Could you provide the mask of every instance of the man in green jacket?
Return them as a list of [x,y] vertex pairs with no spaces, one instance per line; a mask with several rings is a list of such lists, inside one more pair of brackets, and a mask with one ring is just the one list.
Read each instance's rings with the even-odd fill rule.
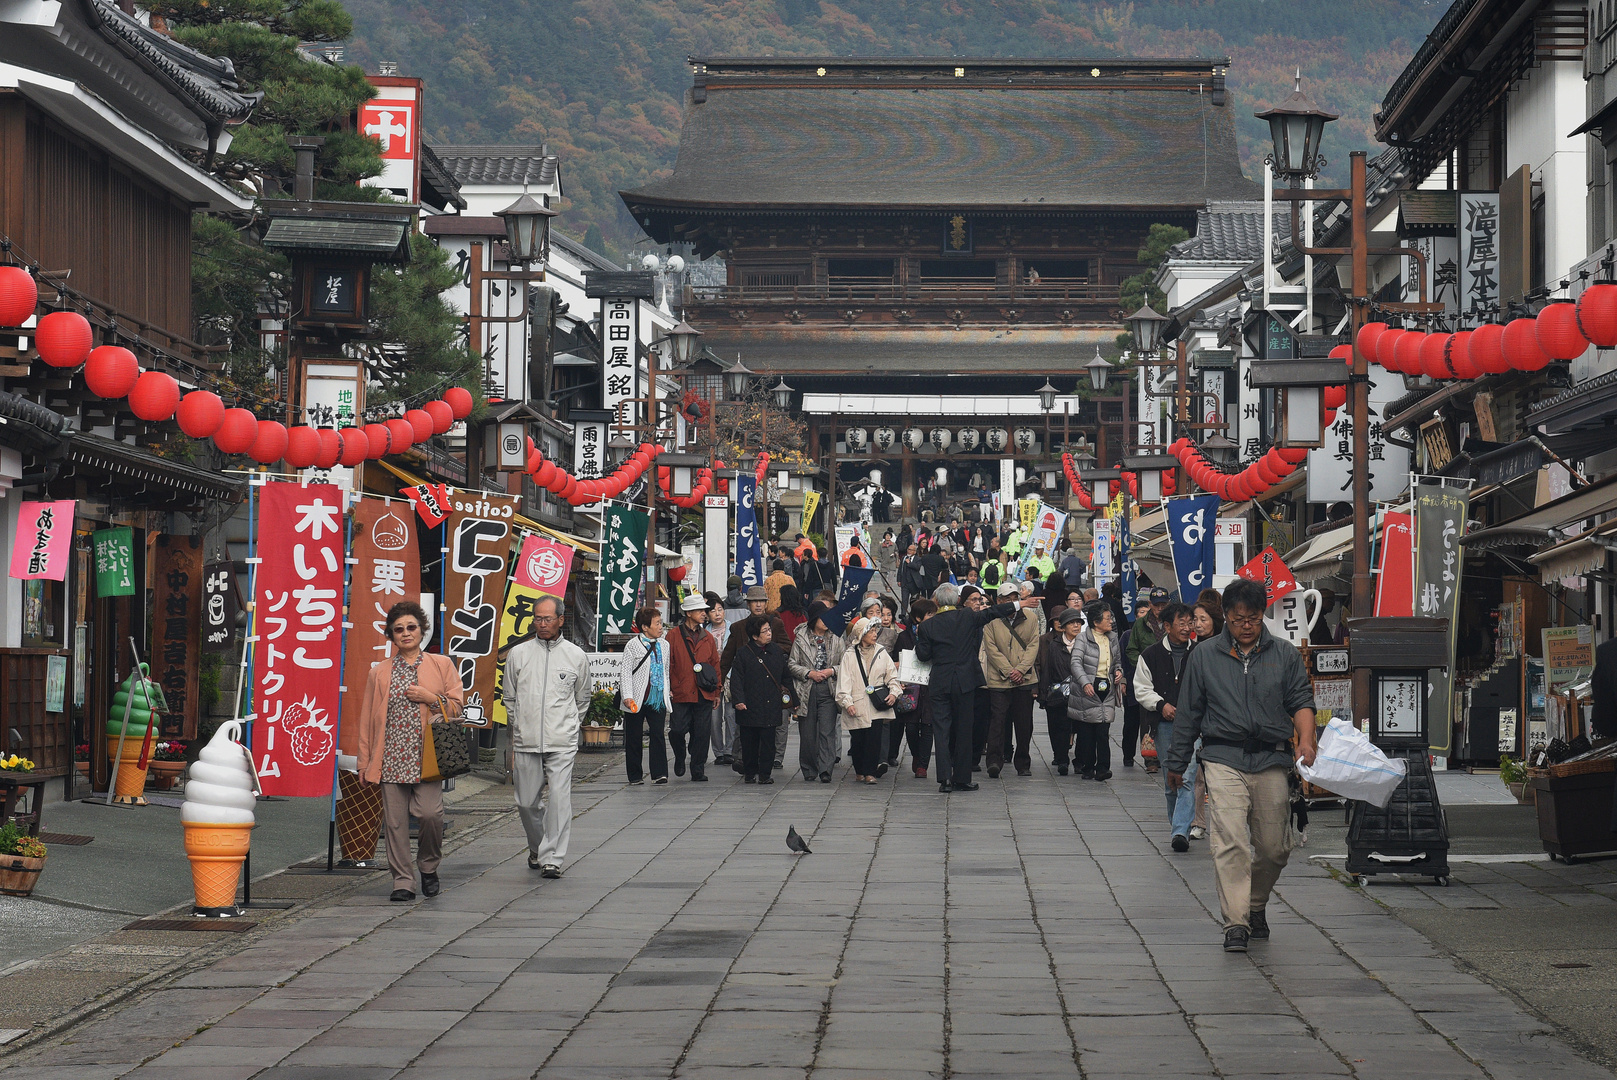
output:
[[1162,615],[1170,601],[1170,594],[1165,588],[1153,587],[1148,596],[1148,608],[1145,614],[1135,619],[1126,647],[1128,666],[1131,672],[1144,651],[1161,640],[1165,632]]

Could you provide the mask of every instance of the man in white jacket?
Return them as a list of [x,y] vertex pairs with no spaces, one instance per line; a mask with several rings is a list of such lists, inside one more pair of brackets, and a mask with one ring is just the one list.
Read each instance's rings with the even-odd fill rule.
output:
[[535,636],[513,646],[507,655],[502,695],[509,717],[516,805],[528,840],[528,865],[547,878],[560,878],[570,835],[572,775],[582,721],[594,689],[586,653],[561,637],[562,609],[560,600],[546,595],[536,602],[533,620]]

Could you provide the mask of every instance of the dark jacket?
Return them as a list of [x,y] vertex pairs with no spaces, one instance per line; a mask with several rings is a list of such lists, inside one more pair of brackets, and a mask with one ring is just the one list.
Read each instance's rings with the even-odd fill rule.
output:
[[946,580],[949,572],[949,559],[934,547],[920,556],[920,564],[918,576],[920,587],[917,591],[928,598],[939,584]]
[[[1172,747],[1164,764],[1172,772],[1183,773],[1189,763],[1196,738],[1202,737],[1201,759],[1251,773],[1292,766],[1293,758],[1285,745],[1296,733],[1292,717],[1298,710],[1314,708],[1314,697],[1299,649],[1263,628],[1252,652],[1244,661],[1237,656],[1235,641],[1228,627],[1192,651],[1182,676]],[[1222,743],[1251,741],[1253,749]]]
[[750,641],[738,650],[730,671],[729,682],[732,701],[747,707],[735,709],[736,724],[741,727],[776,727],[786,706],[782,699],[783,688],[790,688],[791,682],[787,670],[786,652],[772,642],[760,653]]
[[1037,698],[1052,714],[1059,710],[1061,716],[1066,714],[1066,695],[1058,689],[1065,684],[1070,686],[1070,647],[1059,629],[1052,629],[1041,637],[1036,664],[1037,686]]
[[1591,725],[1595,733],[1608,737],[1617,736],[1617,637],[1598,646],[1594,652],[1595,664],[1592,680],[1593,701],[1591,719]]
[[[731,626],[722,655],[719,660],[720,680],[729,678],[735,657],[738,651],[747,644],[746,635],[740,628],[745,620],[740,620]],[[769,620],[772,631],[772,644],[777,644],[784,650],[789,647],[790,639],[779,615],[770,615]]]
[[985,683],[979,657],[981,650],[983,628],[997,618],[1007,618],[1017,609],[1016,605],[1008,603],[973,612],[962,607],[941,612],[927,620],[918,628],[916,649],[918,659],[931,663],[930,689],[940,692],[970,692]]
[[1135,696],[1140,704],[1142,719],[1153,723],[1162,723],[1161,706],[1164,702],[1177,708],[1185,670],[1189,662],[1189,650],[1194,650],[1197,644],[1193,638],[1188,644],[1187,652],[1176,674],[1172,651],[1165,637],[1141,652],[1133,681]]
[[[683,620],[666,634],[669,643],[670,657],[669,682],[670,700],[676,703],[712,702],[718,698],[718,680],[723,677],[720,672],[720,657],[716,642],[705,628],[698,629],[693,643],[685,637],[685,624]],[[715,687],[712,691],[698,690],[694,667],[697,662],[705,665],[713,672]]]

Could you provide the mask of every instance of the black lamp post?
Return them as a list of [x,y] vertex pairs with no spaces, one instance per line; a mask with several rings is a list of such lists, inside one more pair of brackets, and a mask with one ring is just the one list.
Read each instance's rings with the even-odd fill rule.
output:
[[1093,389],[1098,392],[1104,391],[1107,385],[1108,378],[1114,367],[1111,363],[1103,357],[1097,345],[1095,356],[1085,367]]
[[1295,184],[1303,179],[1316,177],[1320,168],[1328,163],[1319,152],[1325,125],[1337,119],[1339,115],[1322,109],[1300,89],[1300,67],[1295,76],[1293,93],[1283,105],[1255,114],[1257,118],[1265,120],[1270,124],[1273,151],[1267,158],[1277,177]]
[[548,261],[551,220],[558,212],[551,209],[525,192],[513,204],[495,213],[505,226],[511,261],[525,264]]

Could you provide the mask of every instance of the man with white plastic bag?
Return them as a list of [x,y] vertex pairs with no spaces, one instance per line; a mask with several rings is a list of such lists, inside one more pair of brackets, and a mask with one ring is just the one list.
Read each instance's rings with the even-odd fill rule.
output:
[[1270,938],[1265,908],[1272,889],[1289,858],[1288,826],[1290,818],[1289,773],[1294,763],[1288,741],[1296,735],[1296,759],[1311,766],[1315,760],[1315,703],[1304,663],[1297,647],[1270,634],[1262,621],[1268,598],[1262,584],[1239,578],[1223,591],[1225,629],[1191,652],[1185,664],[1170,749],[1164,763],[1170,788],[1182,784],[1198,736],[1203,740],[1199,755],[1208,790],[1210,838],[1228,952],[1246,952],[1249,941]]

